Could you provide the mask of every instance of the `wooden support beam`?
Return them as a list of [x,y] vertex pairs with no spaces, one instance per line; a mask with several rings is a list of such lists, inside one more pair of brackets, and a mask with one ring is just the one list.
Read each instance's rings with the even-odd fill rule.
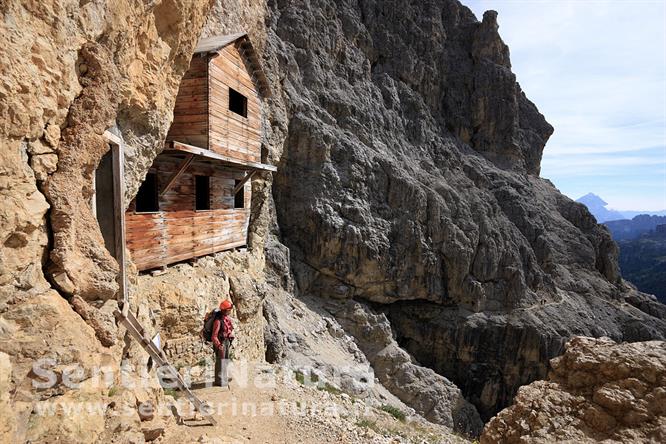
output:
[[256,162],[242,160],[228,156],[222,155],[207,149],[198,147],[180,142],[172,140],[171,145],[172,150],[184,153],[194,154],[209,159],[218,160],[222,162],[241,169],[255,169],[269,171],[273,172],[277,171],[277,167],[272,165],[264,164]]
[[122,143],[120,137],[108,130],[106,130],[102,135],[107,141],[116,145],[121,145]]
[[247,173],[243,178],[235,187],[233,191],[233,195],[235,196],[241,188],[245,185],[247,181],[251,179],[257,171],[258,170],[254,169]]
[[125,200],[124,195],[125,191],[124,182],[124,148],[122,144],[112,145],[113,176],[114,198],[115,230],[115,251],[120,270],[118,278],[119,284],[119,302],[122,297],[122,306],[128,305],[128,291],[126,271],[127,261],[126,255],[125,222]]
[[181,165],[178,170],[173,173],[165,186],[159,194],[161,196],[165,194],[177,180],[184,172],[194,159],[194,154],[189,154],[186,158]]
[[114,220],[115,257],[120,267],[118,278],[119,290],[117,301],[125,314],[128,308],[128,291],[126,271],[126,246],[125,231],[124,166],[124,146],[121,138],[107,129],[103,134],[104,139],[110,144],[112,155],[113,196]]

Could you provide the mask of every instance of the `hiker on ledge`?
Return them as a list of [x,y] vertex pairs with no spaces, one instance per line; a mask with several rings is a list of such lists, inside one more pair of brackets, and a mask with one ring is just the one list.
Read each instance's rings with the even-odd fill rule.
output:
[[214,385],[223,387],[228,385],[227,366],[230,355],[230,347],[234,338],[233,333],[233,327],[230,315],[233,305],[229,300],[225,300],[220,303],[219,310],[215,310],[215,319],[213,324],[212,339],[215,356],[215,376]]

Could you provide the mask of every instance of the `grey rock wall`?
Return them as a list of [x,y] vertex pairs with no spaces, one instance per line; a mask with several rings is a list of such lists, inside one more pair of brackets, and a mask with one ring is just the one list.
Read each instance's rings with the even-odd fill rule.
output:
[[413,408],[427,419],[433,422],[445,425],[457,432],[469,436],[478,436],[483,424],[476,408],[464,398],[459,387],[430,368],[425,367],[414,361],[406,351],[402,349],[394,338],[390,322],[384,314],[374,312],[368,307],[353,301],[338,305],[333,312],[346,331],[355,337],[361,349],[371,364],[375,373],[381,384],[402,401]]
[[573,334],[606,335],[622,341],[666,337],[666,324],[658,309],[648,314],[625,302],[628,292],[619,275],[616,247],[605,228],[599,226],[585,208],[565,197],[547,180],[538,177],[542,150],[553,129],[521,90],[510,68],[509,51],[499,36],[495,12],[487,12],[480,23],[467,8],[456,1],[295,0],[267,2],[265,59],[277,96],[270,102],[269,116],[273,129],[285,138],[272,154],[280,161],[272,189],[278,226],[273,232],[289,249],[290,260],[277,242],[271,241],[266,255],[271,269],[284,271],[285,261],[290,261],[297,291],[324,298],[351,299],[377,304],[376,309],[385,311],[399,342],[420,363],[455,381],[486,419],[509,402],[518,387],[546,375],[548,359],[560,353],[565,340]]

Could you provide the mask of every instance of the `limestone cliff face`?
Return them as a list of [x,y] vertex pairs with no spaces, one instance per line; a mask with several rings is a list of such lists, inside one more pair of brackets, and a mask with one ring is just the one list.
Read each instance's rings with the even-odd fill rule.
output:
[[481,437],[480,443],[561,442],[663,442],[666,438],[666,343],[659,341],[617,344],[607,338],[597,339],[577,337],[567,343],[565,354],[552,360],[552,371],[547,380],[533,383],[520,389],[513,405],[500,413],[487,424]]
[[[454,303],[473,311],[521,307],[554,297],[557,278],[580,269],[596,279],[591,285],[610,297],[619,278],[615,261],[616,251],[603,229],[597,226],[583,209],[560,196],[550,184],[534,176],[543,146],[552,129],[520,92],[508,67],[508,52],[497,34],[493,14],[487,14],[484,23],[478,23],[467,9],[455,2],[427,2],[412,10],[407,4],[350,4],[324,16],[330,25],[323,28],[317,23],[326,4],[306,2],[280,10],[274,30],[281,42],[289,130],[274,189],[281,232],[301,265],[302,289],[333,288],[340,297],[359,297],[384,304],[401,300],[426,300],[442,304]],[[513,156],[506,153],[509,138],[517,147]],[[476,77],[488,78],[493,87],[483,85]],[[513,124],[501,123],[496,116],[510,119]],[[510,88],[502,87],[510,77]]]
[[[147,2],[54,0],[50,1],[5,1],[0,4],[0,63],[2,70],[0,85],[0,242],[0,349],[3,361],[3,391],[11,391],[11,399],[2,398],[2,440],[43,442],[58,438],[70,442],[90,442],[102,438],[106,418],[35,417],[34,408],[51,400],[75,401],[105,401],[108,390],[89,383],[91,367],[105,364],[117,371],[122,356],[144,359],[134,348],[124,348],[112,316],[118,266],[106,250],[90,205],[93,173],[108,147],[100,135],[115,125],[137,151],[128,153],[129,192],[133,194],[144,171],[133,166],[138,163],[148,166],[160,146],[170,123],[175,94],[211,5],[208,0]],[[53,359],[60,374],[71,364],[81,364],[86,374],[81,390],[70,390],[60,384],[49,390],[34,390],[32,364],[40,358]],[[142,394],[142,390],[126,394],[115,405],[133,404]],[[159,394],[153,384],[150,397]]]
[[[61,291],[88,299],[108,299],[116,292],[117,265],[101,245],[99,231],[90,209],[92,175],[107,147],[99,135],[117,123],[134,149],[144,148],[143,159],[130,150],[128,174],[141,177],[145,171],[132,167],[136,161],[149,165],[170,123],[175,93],[205,18],[210,1],[184,2],[167,0],[163,2],[130,6],[120,2],[21,2],[3,2],[2,65],[8,69],[3,73],[2,95],[7,98],[0,106],[5,156],[26,157],[38,182],[33,189],[38,185],[50,206],[49,223],[53,244],[49,254],[49,274]],[[45,223],[29,213],[46,211],[46,206],[37,204],[27,215],[19,207],[14,212],[16,218],[30,217],[32,222],[22,229],[20,219],[2,225],[10,233],[15,232],[10,248],[20,249],[38,247],[40,242],[22,242],[25,236],[40,232],[45,236]],[[139,182],[129,180],[129,193],[134,194]],[[42,252],[37,248],[31,262],[40,263]],[[22,177],[19,172],[7,176]],[[8,268],[9,273],[22,273]]]
[[[279,74],[281,93],[273,104],[274,119],[287,131],[273,190],[281,239],[289,249],[298,291],[326,298],[351,299],[372,303],[387,315],[399,343],[421,363],[452,379],[487,418],[509,402],[518,386],[546,375],[548,359],[558,353],[571,334],[606,335],[625,341],[665,337],[666,322],[626,303],[630,292],[622,283],[617,266],[617,249],[605,229],[597,224],[584,207],[561,195],[550,182],[538,177],[541,153],[552,129],[522,92],[510,70],[508,49],[499,37],[494,12],[487,12],[479,23],[469,10],[456,1],[352,1],[302,0],[293,2],[269,2],[267,60]],[[278,259],[274,268],[279,270],[285,261]],[[267,257],[281,257],[274,248]]]
[[[494,12],[479,21],[456,0],[411,2],[404,0],[261,0],[167,0],[147,2],[50,0],[2,2],[0,32],[0,149],[0,386],[13,397],[0,396],[0,431],[19,440],[45,441],[56,434],[66,441],[108,441],[120,426],[126,438],[141,442],[138,414],[129,423],[102,417],[85,422],[59,417],[35,420],[33,408],[52,399],[100,400],[117,409],[161,397],[158,387],[111,395],[95,387],[34,393],[30,368],[35,359],[53,356],[60,372],[71,363],[119,365],[121,357],[145,366],[146,357],[136,344],[126,347],[112,317],[118,267],[106,250],[89,204],[94,170],[107,148],[100,134],[113,127],[126,143],[126,197],[131,198],[160,148],[171,119],[176,90],[198,37],[246,30],[260,52],[274,95],[264,106],[265,145],[270,147],[268,159],[280,167],[276,176],[254,179],[249,252],[204,260],[199,269],[174,267],[163,277],[131,275],[131,303],[147,329],[174,336],[191,334],[204,310],[231,286],[235,289],[241,351],[250,359],[261,356],[262,302],[273,298],[269,284],[322,301],[360,345],[353,352],[376,367],[376,375],[398,398],[434,420],[474,434],[481,424],[472,402],[486,418],[508,403],[518,386],[545,376],[549,358],[561,352],[565,340],[575,333],[629,340],[665,337],[664,307],[624,287],[618,271],[616,246],[583,206],[563,197],[549,182],[538,177],[541,154],[552,129],[522,92],[510,70],[509,51],[499,36]],[[389,346],[379,351],[372,337]]]

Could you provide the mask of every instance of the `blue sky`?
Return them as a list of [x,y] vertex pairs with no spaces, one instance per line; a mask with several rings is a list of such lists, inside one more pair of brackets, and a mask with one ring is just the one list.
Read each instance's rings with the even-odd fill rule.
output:
[[608,207],[620,210],[666,210],[666,0],[461,0],[481,19],[484,10],[493,9],[497,11],[501,37],[510,46],[512,66],[524,91],[556,129],[545,148],[541,176],[551,180],[562,192],[575,199],[589,192],[594,192],[609,202]]

